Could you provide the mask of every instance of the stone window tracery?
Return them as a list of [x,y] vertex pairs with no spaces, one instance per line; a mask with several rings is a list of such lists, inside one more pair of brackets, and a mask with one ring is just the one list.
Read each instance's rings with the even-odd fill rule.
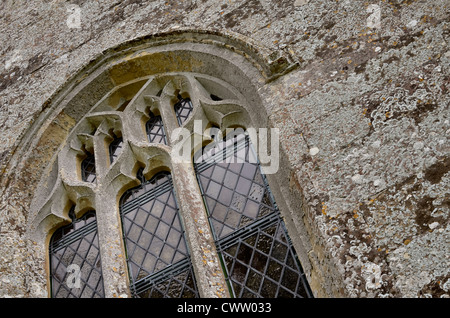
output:
[[[223,137],[228,128],[249,126],[249,118],[245,103],[239,93],[227,83],[209,76],[192,73],[177,73],[163,76],[152,76],[115,89],[97,103],[74,128],[57,160],[66,167],[60,177],[64,195],[50,200],[55,205],[63,206],[69,200],[75,202],[75,212],[92,209],[97,210],[100,246],[106,246],[113,241],[118,251],[114,256],[100,248],[103,257],[104,271],[116,271],[122,266],[120,278],[134,297],[229,297],[310,297],[307,284],[264,176],[261,172],[256,153],[252,150],[249,136],[240,128]],[[64,278],[60,278],[59,286],[64,285]],[[81,180],[76,174],[81,169]]]

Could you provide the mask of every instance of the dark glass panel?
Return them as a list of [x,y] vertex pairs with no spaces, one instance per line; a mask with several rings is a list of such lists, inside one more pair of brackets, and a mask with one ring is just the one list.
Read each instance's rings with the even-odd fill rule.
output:
[[[120,205],[130,278],[133,292],[135,297],[171,297],[198,296],[194,280],[190,279],[188,284],[187,276],[192,275],[192,270],[183,229],[181,224],[170,174],[162,171],[148,181],[143,180],[143,185],[128,191],[122,196]],[[183,279],[180,270],[190,273]]]
[[112,164],[115,160],[120,154],[122,150],[123,144],[123,138],[121,137],[119,138],[115,138],[110,144],[109,149],[110,161]]
[[57,298],[95,298],[104,297],[102,273],[97,231],[95,216],[95,212],[89,211],[82,218],[74,220],[70,225],[58,229],[51,238],[49,250],[50,254],[50,264],[52,291],[52,297]]
[[220,101],[223,99],[213,94],[210,94],[210,98],[214,101]]
[[[275,234],[280,232],[283,237],[285,234],[281,219],[267,228],[256,230],[259,231],[250,237],[256,242],[252,245],[247,244],[249,241],[244,242],[240,240],[235,244],[223,250],[228,277],[232,285],[236,297],[311,297],[306,285],[307,284],[301,267],[295,259],[293,248],[279,241]],[[294,267],[288,266],[288,263],[295,264]]]
[[89,153],[87,157],[83,160],[81,164],[81,168],[82,180],[86,182],[91,182],[91,183],[95,182],[96,178],[95,158],[94,154]]
[[208,148],[194,156],[194,160],[197,177],[204,199],[218,250],[223,259],[227,278],[231,284],[232,292],[236,297],[312,297],[308,285],[293,248],[288,241],[283,222],[255,156],[248,137],[244,134],[230,135],[225,141],[214,141]]
[[163,122],[161,116],[156,116],[152,113],[150,111],[150,119],[147,121],[146,126],[146,132],[150,143],[158,143],[167,144],[165,131],[164,128]]
[[195,281],[193,275],[192,268],[188,268],[188,269],[181,272],[161,281],[162,282],[155,283],[149,288],[145,290],[138,293],[136,297],[143,298],[194,298],[198,297],[198,293],[195,285]]
[[192,102],[190,98],[184,98],[180,95],[178,95],[178,101],[174,106],[174,108],[178,122],[180,126],[188,119],[193,110],[193,106]]

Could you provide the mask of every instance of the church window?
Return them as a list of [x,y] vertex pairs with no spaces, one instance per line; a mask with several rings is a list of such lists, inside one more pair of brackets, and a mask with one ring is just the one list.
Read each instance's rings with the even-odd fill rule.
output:
[[[294,210],[290,211],[291,202],[284,202],[275,184],[273,193],[268,185],[279,182],[278,176],[265,175],[268,156],[260,155],[252,129],[255,123],[267,128],[268,122],[258,93],[252,83],[242,83],[241,76],[260,70],[247,63],[248,69],[241,69],[234,64],[246,63],[247,54],[231,63],[220,64],[208,54],[232,45],[212,46],[200,42],[195,45],[208,45],[209,51],[163,50],[161,54],[153,54],[158,46],[150,47],[141,52],[129,47],[121,58],[113,63],[116,56],[100,61],[95,70],[80,76],[82,83],[66,98],[57,99],[52,110],[67,118],[70,123],[41,181],[43,195],[34,198],[32,222],[37,241],[48,249],[49,294],[53,297],[131,297],[141,298],[260,297],[312,297],[303,268],[299,260],[307,259],[301,236],[288,236],[287,228],[297,230]],[[180,65],[165,65],[166,61],[177,61]],[[184,63],[187,56],[198,63]],[[64,212],[69,205],[74,205],[68,215]],[[266,80],[273,79],[275,74],[269,73]],[[262,68],[262,72],[272,72],[270,68]],[[222,66],[227,72],[216,73]]]

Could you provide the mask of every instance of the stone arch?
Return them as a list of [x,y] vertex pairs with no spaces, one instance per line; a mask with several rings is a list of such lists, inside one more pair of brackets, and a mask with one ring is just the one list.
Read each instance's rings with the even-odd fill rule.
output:
[[[74,197],[79,210],[96,204],[92,194],[96,186],[83,184],[73,176],[73,170],[77,165],[76,161],[66,167],[65,160],[57,160],[71,152],[80,152],[80,145],[95,143],[95,137],[80,134],[77,145],[70,145],[69,136],[90,126],[95,126],[104,140],[111,137],[110,131],[120,131],[122,135],[138,136],[137,140],[125,140],[125,151],[133,155],[113,163],[108,171],[101,172],[108,189],[116,193],[116,200],[127,189],[137,184],[135,173],[139,162],[145,166],[144,174],[151,174],[148,163],[152,160],[160,160],[159,165],[174,171],[168,162],[169,149],[166,145],[146,146],[138,132],[139,128],[126,123],[144,117],[148,110],[160,110],[159,103],[164,99],[171,99],[174,93],[170,85],[158,86],[158,82],[169,76],[172,81],[183,81],[183,74],[190,74],[200,81],[202,89],[195,91],[186,85],[185,90],[197,95],[199,103],[191,119],[182,126],[192,129],[194,119],[206,118],[207,122],[229,127],[233,126],[248,127],[268,127],[267,111],[258,94],[258,88],[298,66],[290,56],[280,52],[268,52],[263,48],[256,47],[236,36],[202,31],[185,30],[135,40],[106,51],[72,78],[48,101],[30,129],[24,136],[13,160],[20,169],[28,169],[34,183],[39,185],[39,189],[30,191],[34,195],[30,205],[28,237],[42,245],[42,236],[35,234],[39,227],[43,232],[57,215],[57,204],[52,208],[45,207],[55,203],[50,198],[57,195],[58,189],[65,186]],[[295,239],[306,274],[311,269],[306,255],[308,242],[301,239]],[[288,219],[299,219],[301,214],[295,215],[290,209],[293,203],[281,204],[280,209]],[[270,176],[268,181],[275,184],[275,189],[289,176],[287,171],[277,176]],[[290,222],[289,230],[295,238],[300,231]],[[281,203],[286,195],[277,189],[275,194]],[[129,103],[134,104],[134,113],[124,106]],[[227,89],[218,82],[235,84]],[[224,100],[212,100],[211,95],[224,97]],[[137,131],[126,133],[126,127],[131,127]],[[175,87],[184,87],[182,83],[176,83]],[[205,96],[207,90],[211,96]],[[147,89],[149,94],[142,94]],[[151,154],[146,150],[153,149]]]

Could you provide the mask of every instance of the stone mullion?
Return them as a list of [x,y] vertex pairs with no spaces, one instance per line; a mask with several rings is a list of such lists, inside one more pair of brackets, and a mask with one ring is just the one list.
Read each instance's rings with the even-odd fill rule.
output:
[[178,198],[179,206],[184,223],[190,251],[191,259],[194,269],[196,280],[200,295],[200,297],[209,298],[225,298],[230,297],[226,282],[214,241],[211,229],[209,225],[207,214],[196,178],[192,163],[182,162],[174,162],[172,167],[173,171],[173,180]]
[[93,138],[94,149],[95,161],[96,174],[97,178],[97,182],[98,184],[100,178],[105,175],[109,168],[109,154],[108,150],[105,146],[105,135],[103,134],[96,134]]
[[[179,127],[171,101],[175,96],[166,95],[161,101],[160,105],[160,111],[166,130],[167,138],[172,149],[172,169],[173,181],[181,214],[184,224],[192,262],[200,297],[209,298],[228,298],[230,296],[221,263],[216,248],[211,228],[209,224],[207,213],[199,187],[193,165],[191,156],[186,156],[185,151],[189,152],[194,148],[201,145],[202,135],[191,131],[184,131],[174,134],[174,139],[171,137],[174,130]],[[197,96],[192,89],[189,93],[195,107],[198,107]],[[184,149],[182,158],[178,157],[180,148]],[[182,84],[178,82],[176,88],[181,88]],[[186,124],[193,120],[192,117]]]
[[100,253],[102,266],[103,278],[105,293],[105,298],[130,297],[130,293],[127,268],[122,237],[121,223],[118,217],[117,207],[115,194],[103,190],[100,188],[95,195],[97,222],[97,228],[99,237]]

